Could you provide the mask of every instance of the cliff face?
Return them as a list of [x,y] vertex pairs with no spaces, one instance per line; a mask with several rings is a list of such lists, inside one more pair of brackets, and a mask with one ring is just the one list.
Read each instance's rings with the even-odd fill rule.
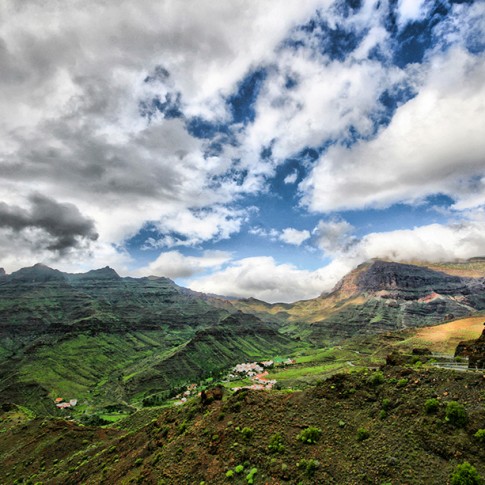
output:
[[485,327],[481,336],[477,340],[460,342],[456,349],[455,356],[464,356],[469,358],[469,368],[474,368],[485,369]]
[[388,292],[389,296],[414,299],[430,293],[435,293],[444,295],[460,293],[466,290],[467,284],[465,279],[440,272],[417,266],[398,263],[380,261],[376,261],[371,264],[367,270],[360,273],[357,279],[357,286],[359,291],[371,293],[384,292]]
[[349,336],[357,334],[382,332],[402,328],[429,325],[469,315],[485,308],[485,278],[464,278],[418,266],[382,261],[374,261],[360,266],[341,281],[330,296],[321,298],[332,298],[338,302],[328,316],[316,322],[316,332],[322,335],[326,333],[342,336]]

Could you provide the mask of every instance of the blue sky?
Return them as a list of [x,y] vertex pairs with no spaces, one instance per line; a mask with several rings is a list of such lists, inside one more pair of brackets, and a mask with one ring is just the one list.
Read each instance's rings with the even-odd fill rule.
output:
[[0,124],[0,263],[8,272],[40,261],[60,269],[77,272],[108,264],[124,275],[160,275],[200,291],[279,302],[313,297],[331,289],[338,279],[358,264],[370,258],[442,261],[485,255],[485,1],[362,0],[174,1],[68,2],[61,8],[56,1],[7,2],[0,7],[0,109],[9,115]]

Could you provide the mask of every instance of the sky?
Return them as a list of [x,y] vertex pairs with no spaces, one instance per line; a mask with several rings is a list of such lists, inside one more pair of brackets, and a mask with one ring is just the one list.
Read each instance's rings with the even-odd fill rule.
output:
[[0,4],[0,265],[8,272],[40,262],[65,271],[79,272],[108,265],[124,276],[165,276],[194,290],[236,297],[254,297],[270,302],[309,299],[331,290],[341,276],[367,259],[447,261],[485,255],[485,1],[436,0],[88,0],[3,0]]

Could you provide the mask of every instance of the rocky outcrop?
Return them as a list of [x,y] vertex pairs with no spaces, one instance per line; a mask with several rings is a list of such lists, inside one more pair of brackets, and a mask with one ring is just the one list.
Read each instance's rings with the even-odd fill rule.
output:
[[469,368],[485,369],[485,327],[481,336],[477,340],[460,342],[455,351],[455,356],[461,356],[469,358]]
[[359,291],[368,293],[387,292],[395,297],[407,298],[414,299],[426,296],[428,294],[433,293],[439,295],[446,295],[466,292],[467,286],[467,281],[459,277],[443,273],[419,266],[376,260],[366,270],[360,273],[357,279],[357,286]]

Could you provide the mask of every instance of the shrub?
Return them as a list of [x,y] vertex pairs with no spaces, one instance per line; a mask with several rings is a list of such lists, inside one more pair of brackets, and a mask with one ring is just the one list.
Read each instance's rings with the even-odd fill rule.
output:
[[391,402],[388,398],[384,398],[382,401],[382,410],[387,411],[389,410],[391,406]]
[[244,438],[249,441],[253,435],[254,434],[254,430],[252,428],[248,427],[245,427],[240,430],[240,432]]
[[322,432],[320,428],[317,428],[311,426],[301,431],[297,438],[300,441],[307,444],[313,444],[317,442],[320,437]]
[[475,467],[473,467],[469,462],[464,462],[463,464],[457,465],[451,477],[451,485],[479,485],[483,482]]
[[383,373],[379,371],[376,371],[369,376],[367,380],[367,383],[373,386],[376,386],[381,384],[384,383],[385,379]]
[[467,420],[467,415],[466,410],[463,405],[455,401],[449,401],[446,408],[445,420],[451,424],[458,427],[462,427],[466,424]]
[[242,473],[244,469],[244,466],[242,465],[237,465],[235,468],[235,472],[238,474]]
[[252,468],[246,477],[246,480],[248,484],[253,484],[254,482],[254,475],[258,474],[257,473],[257,468]]
[[308,477],[312,477],[315,473],[315,472],[320,465],[319,461],[315,459],[311,459],[307,460],[305,459],[301,459],[299,463],[298,461],[297,467],[303,470]]
[[408,381],[408,379],[404,378],[397,380],[397,387],[405,387],[407,385]]
[[358,441],[362,441],[368,438],[369,438],[370,434],[368,430],[364,428],[359,428],[357,432],[357,439]]
[[485,429],[479,429],[474,435],[474,437],[478,439],[480,442],[485,443]]
[[234,471],[232,470],[228,470],[225,475],[228,478],[232,478],[234,475]]
[[438,399],[434,398],[427,399],[424,405],[425,411],[428,414],[432,414],[437,412],[439,408],[440,403]]
[[268,449],[272,452],[277,453],[281,453],[283,452],[285,448],[284,446],[282,437],[280,433],[277,433],[271,436],[268,446]]

